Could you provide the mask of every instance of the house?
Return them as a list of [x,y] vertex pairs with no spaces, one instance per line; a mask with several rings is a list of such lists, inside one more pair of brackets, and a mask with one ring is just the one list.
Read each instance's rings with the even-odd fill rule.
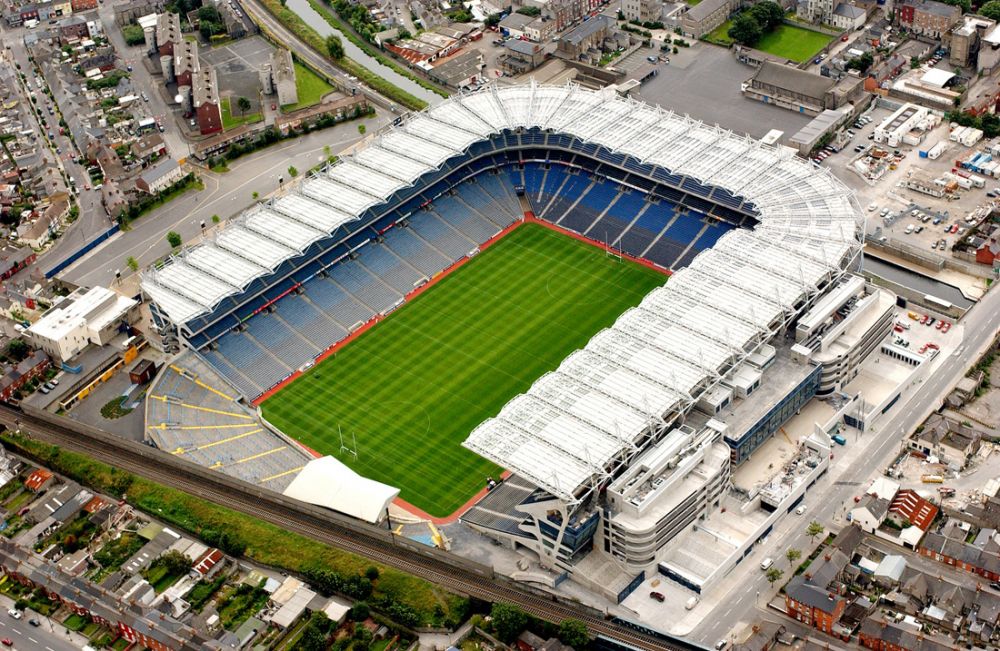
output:
[[888,587],[898,585],[907,566],[904,556],[899,555],[886,555],[878,565],[874,572],[874,578],[877,584]]
[[30,473],[24,481],[24,485],[27,490],[37,493],[41,492],[50,486],[54,478],[54,474],[44,468],[38,468]]
[[836,7],[830,16],[830,24],[839,29],[846,31],[853,31],[861,28],[865,23],[867,19],[867,12],[862,8],[844,2],[840,2]]
[[77,13],[95,9],[97,8],[97,0],[71,0],[71,8],[74,13]]
[[541,45],[518,39],[512,39],[504,42],[505,53],[499,57],[499,64],[502,70],[507,74],[515,76],[533,70],[544,62],[546,55]]
[[849,562],[849,557],[837,548],[812,563],[804,574],[796,576],[785,586],[785,607],[787,615],[809,626],[814,627],[831,635],[841,635],[840,628],[837,624],[846,607],[847,603],[837,590],[831,589],[831,584],[835,582]]
[[866,494],[849,513],[849,518],[852,523],[863,531],[870,533],[874,533],[877,528],[883,523],[888,513],[889,507],[891,503],[888,499],[880,498],[870,494]]
[[921,554],[935,560],[984,577],[990,581],[1000,581],[1000,555],[995,551],[989,551],[960,540],[949,539],[938,533],[928,533],[921,544],[917,551]]
[[927,419],[922,430],[910,439],[908,447],[927,456],[937,457],[938,461],[958,468],[964,468],[969,458],[979,451],[982,433],[968,425],[964,425],[938,414],[933,414]]
[[546,640],[535,634],[528,631],[523,631],[515,641],[513,646],[518,651],[573,651],[572,647],[563,644],[556,638],[550,638]]
[[147,169],[136,180],[136,189],[148,194],[156,194],[165,190],[185,176],[184,169],[172,158],[168,158]]
[[89,37],[89,32],[86,20],[79,16],[72,16],[60,22],[58,29],[59,38],[62,43],[70,41],[75,41]]
[[697,39],[707,34],[725,22],[741,3],[736,0],[704,0],[696,5],[688,8],[681,17],[681,27],[684,34]]
[[636,20],[640,22],[662,22],[663,4],[662,0],[623,0],[621,4],[621,8],[626,20]]
[[162,57],[174,57],[174,45],[184,41],[183,35],[180,26],[180,22],[179,15],[171,12],[167,12],[158,14],[155,28],[152,33],[152,38],[150,44],[152,50],[157,52]]
[[145,134],[130,144],[130,148],[134,157],[140,160],[145,164],[156,158],[166,155],[167,149],[164,141],[162,137],[159,133],[154,132]]
[[200,134],[207,135],[217,133],[223,130],[216,72],[213,67],[207,67],[192,76],[192,106]]
[[607,15],[601,14],[581,24],[560,37],[557,47],[557,54],[561,57],[573,60],[581,60],[588,57],[590,52],[602,52],[605,47],[605,41],[615,34],[615,21]]
[[513,39],[531,38],[526,34],[526,27],[534,21],[534,17],[515,12],[513,12],[501,20],[498,26],[502,33],[509,35]]
[[44,352],[37,350],[10,369],[0,378],[0,401],[9,402],[15,398],[15,393],[23,386],[32,380],[42,378],[50,365],[50,359]]
[[0,250],[0,280],[7,280],[22,270],[33,264],[37,257],[37,253],[28,247],[11,248],[13,247],[5,247]]
[[894,16],[896,23],[917,35],[939,39],[950,31],[955,24],[961,19],[962,13],[961,7],[942,3],[935,0],[899,0],[894,7]]
[[277,94],[278,104],[283,105],[294,104],[298,102],[296,82],[296,73],[291,53],[287,50],[279,48],[272,52],[268,63],[260,71],[262,86],[266,95]]
[[949,640],[928,635],[914,631],[907,627],[883,619],[879,620],[873,617],[869,617],[863,623],[858,635],[858,640],[861,645],[875,651],[953,651],[954,646]]

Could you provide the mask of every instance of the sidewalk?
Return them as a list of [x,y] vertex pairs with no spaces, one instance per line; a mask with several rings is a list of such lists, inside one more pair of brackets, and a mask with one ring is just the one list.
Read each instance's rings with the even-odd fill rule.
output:
[[[30,610],[25,610],[23,616],[23,621],[27,622],[32,619],[37,619],[40,623],[40,629],[47,631],[64,638],[76,646],[81,649],[89,643],[89,639],[77,632],[73,632],[66,628],[60,623]],[[3,612],[1,616],[10,617],[5,613],[14,607],[15,601],[6,595],[0,594],[0,608]]]
[[419,647],[420,651],[443,651],[453,645],[457,646],[460,641],[469,634],[472,624],[468,619],[462,626],[452,633],[423,633],[419,634]]

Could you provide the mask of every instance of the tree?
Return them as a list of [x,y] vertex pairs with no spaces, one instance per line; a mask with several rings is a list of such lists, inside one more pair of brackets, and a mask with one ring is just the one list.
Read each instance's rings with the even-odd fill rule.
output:
[[365,601],[357,601],[349,612],[348,617],[355,622],[361,622],[367,619],[370,614],[370,607]]
[[541,15],[541,10],[539,7],[531,6],[522,6],[516,10],[516,14],[517,13],[530,17],[537,17]]
[[174,231],[170,231],[166,236],[168,242],[172,248],[176,248],[180,247],[182,242],[182,238],[180,234]]
[[558,637],[563,643],[576,649],[582,649],[586,647],[590,639],[590,634],[585,624],[581,621],[573,619],[568,619],[562,621],[559,627]]
[[487,16],[484,22],[486,27],[493,27],[499,24],[502,19],[501,13],[494,13]]
[[366,132],[366,126],[363,124],[359,124],[358,127],[358,131],[360,135],[364,135]]
[[528,620],[527,616],[521,609],[514,605],[506,603],[499,602],[493,604],[491,611],[492,623],[498,638],[503,642],[508,643],[514,640],[526,627]]
[[971,11],[971,0],[942,0],[945,4],[957,6],[961,7],[963,13],[967,13]]
[[874,60],[873,56],[871,52],[866,52],[859,56],[851,59],[847,62],[847,69],[855,69],[863,73],[867,71],[873,64]]
[[809,538],[814,542],[816,536],[821,535],[825,529],[823,525],[817,521],[814,520],[809,523],[806,530],[806,534],[811,537]]
[[139,265],[138,261],[132,256],[129,256],[126,261],[126,264],[130,270],[134,271],[132,272],[138,271]]
[[214,223],[212,224],[217,224],[220,222],[220,218],[218,214],[213,214],[210,220]]
[[373,582],[379,579],[380,573],[377,567],[373,566],[369,566],[365,571],[364,575],[368,580]]
[[978,14],[996,21],[1000,21],[1000,0],[990,0],[990,1],[981,6],[978,12]]
[[753,46],[762,37],[762,31],[755,19],[745,12],[737,17],[727,32],[728,36],[738,43],[748,46]]
[[765,576],[769,583],[772,585],[779,580],[780,580],[783,575],[783,571],[781,569],[772,566],[772,567],[768,569]]
[[251,104],[248,98],[242,96],[237,99],[237,105],[241,113],[241,116],[246,114],[245,113],[251,108]]
[[293,178],[297,177],[298,173],[297,167],[293,166],[289,166],[287,171],[288,171],[289,176]]
[[752,7],[748,12],[754,19],[763,32],[770,32],[782,23],[784,19],[784,10],[776,3],[769,0],[763,0]]
[[330,57],[335,60],[341,60],[344,56],[344,50],[343,45],[339,37],[335,35],[329,35],[326,39],[326,45],[327,51]]
[[785,555],[788,560],[790,569],[792,568],[796,560],[800,559],[802,555],[801,550],[794,548],[790,548],[786,551]]
[[176,550],[172,550],[163,554],[157,559],[156,564],[161,565],[166,568],[170,574],[178,575],[186,573],[192,566],[192,561],[182,553]]
[[255,201],[257,201],[259,197],[259,192],[255,191],[253,192],[252,193],[252,199]]
[[29,350],[28,346],[21,338],[17,338],[10,341],[7,346],[6,352],[8,357],[16,361],[20,361],[27,357]]

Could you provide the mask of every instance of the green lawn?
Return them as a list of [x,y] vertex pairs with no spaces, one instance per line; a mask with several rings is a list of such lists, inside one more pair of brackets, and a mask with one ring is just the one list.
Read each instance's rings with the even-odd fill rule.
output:
[[[235,109],[236,115],[231,107],[231,102],[230,98],[223,98],[221,101],[221,113],[223,129],[227,130],[243,124],[251,124],[259,122],[263,120],[262,114],[259,112],[240,115],[238,107]],[[234,105],[237,100],[233,100]]]
[[333,91],[333,87],[307,67],[296,61],[294,64],[296,76],[296,87],[298,102],[281,106],[283,111],[292,111],[312,106],[319,103],[323,96]]
[[[401,488],[401,497],[436,517],[450,515],[484,485],[486,475],[497,475],[499,468],[459,445],[472,430],[540,376],[556,368],[563,359],[665,280],[663,275],[635,263],[612,261],[603,251],[535,224],[522,226],[323,363],[262,404],[264,416],[283,431],[321,453],[334,455],[366,476]],[[356,434],[358,458],[340,452],[339,427],[349,445]]]
[[821,51],[824,46],[835,38],[818,32],[785,24],[781,24],[773,31],[761,38],[755,47],[760,50],[799,62],[805,61],[811,58]]
[[[805,61],[811,58],[821,51],[824,46],[835,38],[821,33],[783,23],[771,32],[763,36],[754,47],[759,50],[799,62]],[[704,37],[706,41],[727,47],[734,42],[727,33],[732,24],[732,20],[728,20]]]

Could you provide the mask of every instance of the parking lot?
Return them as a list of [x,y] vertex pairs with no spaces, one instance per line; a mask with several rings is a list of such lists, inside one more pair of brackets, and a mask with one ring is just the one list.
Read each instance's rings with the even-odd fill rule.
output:
[[[745,98],[740,90],[742,84],[754,74],[754,68],[740,63],[729,50],[703,42],[693,41],[690,48],[680,48],[677,54],[670,54],[670,63],[657,64],[658,74],[641,85],[637,98],[683,114],[689,114],[709,124],[716,124],[740,134],[747,133],[756,138],[764,137],[771,129],[780,129],[788,136],[793,135],[813,119],[809,116]],[[632,58],[645,63],[645,57],[658,51],[641,49],[625,60],[615,63],[618,67],[631,65]]]

